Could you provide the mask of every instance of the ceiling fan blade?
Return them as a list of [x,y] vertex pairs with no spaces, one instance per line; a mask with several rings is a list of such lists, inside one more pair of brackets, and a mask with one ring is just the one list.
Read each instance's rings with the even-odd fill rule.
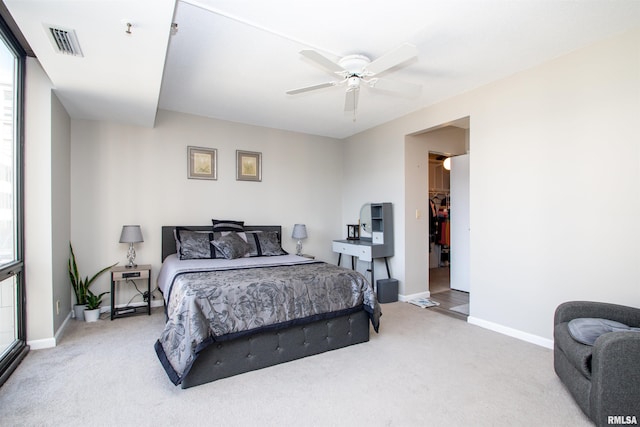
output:
[[344,68],[339,65],[333,61],[314,50],[301,50],[300,54],[316,63],[332,73],[340,73],[345,71]]
[[372,75],[380,73],[396,66],[418,56],[418,51],[416,47],[410,44],[404,44],[385,54],[373,61],[364,68]]
[[353,90],[349,90],[346,92],[345,101],[345,111],[348,112],[354,111],[357,109],[359,96],[359,89],[355,89]]
[[297,89],[291,90],[286,91],[286,94],[291,95],[302,93],[319,89],[334,86],[338,83],[334,82],[326,82],[328,83],[324,83],[306,87]]
[[367,82],[369,86],[375,89],[392,92],[400,94],[404,96],[411,97],[418,96],[422,90],[422,86],[417,84],[394,80],[383,79],[379,78],[374,78]]

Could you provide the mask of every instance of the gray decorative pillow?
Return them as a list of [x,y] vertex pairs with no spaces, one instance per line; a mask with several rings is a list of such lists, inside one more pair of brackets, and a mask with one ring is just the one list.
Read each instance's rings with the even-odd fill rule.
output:
[[244,221],[220,220],[212,219],[212,227],[214,232],[232,231],[239,232],[244,232]]
[[250,257],[255,257],[260,256],[259,246],[259,242],[257,234],[262,233],[259,231],[244,232],[247,242],[250,246],[250,250],[247,256]]
[[255,235],[257,236],[259,244],[259,254],[263,256],[270,256],[287,255],[288,253],[282,249],[279,239],[278,233],[274,231],[267,231],[269,232],[256,233]]
[[212,258],[212,246],[210,242],[213,238],[213,233],[206,233],[194,231],[182,228],[176,228],[175,233],[177,245],[179,248],[178,253],[180,260],[193,259],[207,259]]
[[248,243],[234,232],[229,233],[216,239],[211,242],[220,253],[227,259],[232,259],[244,257],[251,249]]
[[578,318],[570,321],[568,324],[570,335],[577,341],[586,345],[593,345],[598,337],[606,333],[621,331],[640,331],[640,328],[632,328],[622,323],[606,319],[596,318]]
[[[235,234],[237,234],[240,238],[248,243],[250,247],[249,252],[244,256],[249,257],[258,256],[257,245],[254,238],[248,233],[243,232],[239,232]],[[212,257],[217,259],[226,258],[224,254],[218,249],[213,245],[213,242],[211,242],[213,248]],[[212,241],[218,240],[222,237],[234,232],[214,232]]]

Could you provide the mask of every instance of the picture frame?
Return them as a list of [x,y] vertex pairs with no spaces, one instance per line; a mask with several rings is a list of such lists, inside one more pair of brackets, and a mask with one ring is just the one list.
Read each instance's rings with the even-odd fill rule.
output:
[[203,147],[187,146],[188,174],[188,179],[196,179],[217,180],[217,149],[207,148]]
[[241,181],[251,181],[260,182],[262,179],[262,153],[249,151],[236,150],[236,167],[237,173],[236,180]]

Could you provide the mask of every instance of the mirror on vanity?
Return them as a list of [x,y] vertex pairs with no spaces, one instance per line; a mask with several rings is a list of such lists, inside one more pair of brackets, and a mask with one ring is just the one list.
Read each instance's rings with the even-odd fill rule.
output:
[[342,254],[351,256],[351,268],[356,269],[355,259],[370,263],[371,280],[375,283],[374,260],[380,258],[384,258],[388,278],[391,278],[387,258],[393,256],[394,252],[393,237],[393,220],[392,203],[388,202],[382,203],[366,203],[361,207],[359,219],[360,240],[333,240],[332,245],[333,251],[339,254],[337,266],[341,264]]
[[359,221],[360,225],[360,240],[366,240],[371,241],[372,237],[371,212],[371,203],[365,203],[362,207],[360,211]]

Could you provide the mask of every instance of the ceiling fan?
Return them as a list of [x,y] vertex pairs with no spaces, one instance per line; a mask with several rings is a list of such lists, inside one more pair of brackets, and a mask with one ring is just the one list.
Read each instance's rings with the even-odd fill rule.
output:
[[328,71],[341,77],[342,79],[287,91],[288,95],[294,95],[328,87],[346,85],[345,111],[354,111],[357,107],[360,87],[363,84],[372,88],[397,93],[404,96],[418,95],[421,90],[421,86],[416,84],[392,80],[382,79],[375,76],[410,60],[417,57],[418,52],[415,46],[408,44],[404,44],[372,61],[367,56],[358,54],[343,56],[337,63],[314,50],[302,50],[300,54],[319,65]]

